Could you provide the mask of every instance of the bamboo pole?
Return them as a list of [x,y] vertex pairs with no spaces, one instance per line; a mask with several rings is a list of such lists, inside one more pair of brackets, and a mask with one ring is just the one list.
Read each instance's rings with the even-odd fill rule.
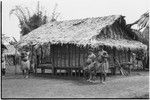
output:
[[78,56],[79,56],[78,61],[79,73],[79,77],[81,73],[80,74],[81,70],[80,72],[80,47],[77,48],[79,48],[78,51]]
[[70,59],[71,61],[70,56],[70,45],[68,45],[68,64],[70,68]]
[[42,63],[43,52],[42,51],[42,46],[40,46],[41,50],[41,52],[40,63]]
[[65,71],[66,71],[65,75],[68,76],[66,75],[67,73],[67,45],[65,43],[64,47],[65,46],[64,54],[65,53],[64,58],[65,64],[64,62],[65,67]]
[[71,68],[70,63],[70,59],[71,61],[70,56],[71,56],[70,53],[71,55],[70,45],[68,43],[68,65],[69,69],[68,72],[69,70],[69,75],[71,75],[71,71],[70,66]]
[[67,50],[66,45],[64,45],[64,67],[66,68],[67,67],[66,62],[67,62],[66,59],[67,61],[66,56],[67,56],[66,53],[66,48]]
[[131,55],[131,51],[129,47],[128,52],[128,61],[130,62]]
[[74,51],[75,49],[74,55],[75,63],[75,67],[77,67],[76,64],[77,66],[76,62],[77,64],[76,55],[77,55],[76,52],[77,54],[76,47],[74,44]]
[[35,62],[36,60],[35,65],[35,69],[34,67],[35,71],[35,74],[37,74],[37,65],[38,67],[37,60],[37,50],[35,50]]
[[51,50],[52,54],[51,52],[52,56],[51,54],[52,58],[52,66],[53,64],[52,70],[52,74],[55,75],[55,68],[54,55],[54,45],[51,45]]
[[55,62],[56,60],[56,66],[59,67],[59,63],[58,65],[59,61],[59,57],[58,59],[59,55],[59,50],[58,52],[59,48],[60,50],[59,45],[57,45],[55,46],[55,50],[56,54],[55,52],[56,57]]
[[[78,67],[77,54],[77,47],[78,46],[74,45],[75,49],[75,58],[74,56],[75,60],[75,67]],[[77,69],[75,69],[75,78],[77,75]]]
[[73,48],[74,50],[73,45],[71,45],[71,77],[73,74],[72,73],[73,61]]
[[[41,64],[43,64],[43,49],[41,45]],[[45,71],[45,69],[43,68],[41,68],[41,72],[44,73]]]
[[50,61],[49,61],[51,65],[51,51],[50,52],[51,45],[49,41],[49,59]]
[[[113,55],[116,59],[116,51],[115,53],[116,49],[115,46],[114,48],[113,46]],[[113,71],[115,72],[112,73],[116,74],[116,70]],[[116,69],[116,66],[113,67],[115,68],[113,69]],[[115,66],[115,60],[114,62],[113,60],[114,64]]]
[[17,67],[16,60],[17,50],[15,48],[15,54],[14,58],[15,62],[15,74],[17,74]]
[[[63,45],[60,45],[60,49],[59,47],[60,53],[60,67],[63,67]],[[61,75],[61,69],[59,69],[59,75]]]
[[[33,45],[31,45],[31,56],[30,67],[30,71],[33,63],[34,58],[33,60]],[[33,72],[33,69],[32,70]]]
[[73,45],[71,45],[71,67],[73,67]]

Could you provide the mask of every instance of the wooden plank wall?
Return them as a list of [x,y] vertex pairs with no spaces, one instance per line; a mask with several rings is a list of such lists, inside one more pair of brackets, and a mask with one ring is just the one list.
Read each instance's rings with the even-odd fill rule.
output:
[[[55,68],[74,68],[83,67],[84,64],[87,58],[88,54],[88,47],[79,47],[75,45],[67,44],[69,45],[62,45],[59,44],[55,45],[51,45],[50,51],[50,55],[49,56],[52,63]],[[110,57],[108,61],[109,61],[109,66],[112,67],[114,66],[114,63],[113,56],[116,56],[119,61],[122,62],[127,62],[129,59],[129,55],[127,51],[128,50],[118,50],[115,48],[105,47],[104,50],[106,50],[108,53]],[[40,47],[41,54],[43,53],[42,51],[42,47]],[[40,58],[42,59],[42,55],[39,56],[41,56]],[[98,52],[98,49],[97,50]]]
[[56,67],[62,68],[62,67],[66,68],[64,67],[68,68],[66,67],[77,68],[83,66],[84,61],[85,62],[87,55],[85,48],[81,47],[77,47],[76,45],[54,45],[50,47],[53,48],[51,51],[53,50],[53,54],[52,52],[53,58],[53,63],[55,66]]

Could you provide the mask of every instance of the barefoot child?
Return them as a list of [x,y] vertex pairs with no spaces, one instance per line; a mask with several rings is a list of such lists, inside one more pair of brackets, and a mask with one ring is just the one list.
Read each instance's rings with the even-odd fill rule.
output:
[[6,60],[5,62],[5,57],[6,56],[2,55],[2,76],[5,76],[6,72],[6,64],[5,66],[6,62],[5,64]]
[[102,49],[100,49],[100,51],[98,53],[98,62],[100,63],[99,66],[100,80],[101,83],[104,83],[106,79],[106,76],[108,72],[108,68],[109,66],[107,58],[108,58],[108,53]]

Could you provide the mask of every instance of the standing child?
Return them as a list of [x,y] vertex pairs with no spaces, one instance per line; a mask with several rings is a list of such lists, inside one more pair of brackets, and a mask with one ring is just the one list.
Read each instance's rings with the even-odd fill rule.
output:
[[108,53],[102,49],[100,49],[100,51],[98,53],[98,62],[100,63],[99,66],[100,80],[101,83],[104,83],[106,79],[106,74],[107,76],[109,66],[107,58],[108,58]]
[[6,56],[2,55],[2,76],[5,76],[6,72],[6,66],[5,63],[6,65],[5,57]]

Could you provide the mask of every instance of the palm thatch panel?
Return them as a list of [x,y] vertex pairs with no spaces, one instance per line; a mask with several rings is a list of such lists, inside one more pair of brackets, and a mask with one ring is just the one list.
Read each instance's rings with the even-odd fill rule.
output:
[[145,27],[147,28],[143,28],[141,31],[135,30],[137,29],[132,29],[132,31],[135,32],[133,33],[137,35],[138,39],[138,41],[142,42],[142,43],[147,45],[148,47],[149,45],[149,27]]
[[137,23],[139,27],[139,29],[142,29],[149,26],[149,11],[146,12],[142,15],[141,16]]
[[102,45],[113,47],[116,47],[117,49],[128,48],[133,49],[137,48],[138,49],[142,49],[146,50],[147,48],[147,46],[142,44],[141,42],[134,41],[122,39],[121,40],[117,40],[109,39],[110,40],[106,40],[92,41],[91,45],[92,44],[91,46],[96,47]]
[[4,50],[4,55],[16,55],[20,53],[13,47],[15,46],[10,45],[6,45],[6,48],[8,49]]
[[95,48],[96,47],[100,45],[105,45],[113,47],[114,46],[118,48],[120,48],[124,47],[136,49],[137,48],[146,48],[146,46],[139,42],[135,41],[131,41],[131,38],[127,35],[126,31],[124,31],[122,27],[125,27],[126,23],[125,24],[124,16],[118,15],[110,15],[112,16],[99,17],[95,18],[91,18],[72,20],[61,21],[57,21],[50,23],[46,24],[34,30],[28,34],[22,37],[22,39],[19,43],[20,46],[23,46],[29,44],[41,44],[49,42],[52,44],[59,44],[57,43],[65,44],[69,43],[70,44],[82,45],[83,46],[89,45]]

